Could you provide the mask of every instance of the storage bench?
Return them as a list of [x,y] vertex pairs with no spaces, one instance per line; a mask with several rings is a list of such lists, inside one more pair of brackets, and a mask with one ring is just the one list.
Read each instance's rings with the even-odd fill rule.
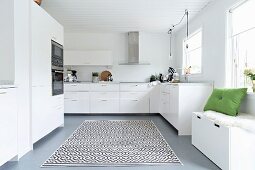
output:
[[211,160],[223,170],[255,170],[255,159],[254,155],[255,151],[255,132],[252,126],[255,126],[255,118],[244,115],[237,117],[232,117],[221,114],[216,112],[208,111],[209,112],[197,113],[193,113],[192,118],[192,144]]

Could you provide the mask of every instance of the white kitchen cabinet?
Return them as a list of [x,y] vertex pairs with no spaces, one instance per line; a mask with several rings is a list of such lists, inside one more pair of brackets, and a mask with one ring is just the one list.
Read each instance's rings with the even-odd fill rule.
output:
[[205,104],[208,98],[211,93],[213,88],[211,84],[199,83],[185,83],[173,84],[167,83],[161,85],[160,102],[160,114],[170,123],[177,129],[179,135],[191,135],[191,128],[192,112],[197,111],[202,111]]
[[149,95],[150,93],[150,105],[149,103],[150,107],[150,113],[160,113],[159,108],[160,110],[160,86],[158,85],[154,85],[156,86],[152,86]]
[[31,62],[32,72],[31,70],[32,76],[32,86],[45,86],[49,85],[50,82],[51,84],[51,40],[53,40],[62,45],[63,45],[63,33],[64,35],[63,27],[54,19],[42,8],[36,4],[37,3],[32,2],[31,7],[31,45],[32,53]]
[[91,92],[90,95],[91,95],[90,99],[90,103],[91,113],[119,113],[119,92]]
[[120,91],[123,92],[143,92],[150,91],[152,87],[150,87],[148,83],[121,83],[120,86]]
[[123,113],[150,113],[150,91],[152,88],[147,84],[149,83],[121,83],[120,86],[120,112]]
[[80,83],[68,83],[64,84],[64,91],[67,92],[89,92],[90,90],[90,84]]
[[120,85],[117,83],[93,83],[91,84],[90,85],[90,90],[93,92],[119,92]]
[[120,92],[120,112],[123,113],[149,113],[149,94],[146,92]]
[[58,127],[63,125],[64,121],[64,96],[62,95],[52,96],[52,86],[51,63],[51,54],[52,50],[51,43],[52,40],[62,45],[64,41],[63,31],[63,27],[42,8],[35,3],[33,1],[31,4],[31,59],[32,93],[32,142],[34,143],[45,136]]
[[69,50],[65,50],[64,53],[64,65],[83,65],[102,66],[109,66],[113,65],[113,59],[112,52],[110,51],[105,50],[97,51],[85,51]]
[[0,113],[1,117],[0,122],[0,139],[1,137],[0,144],[0,166],[2,165],[13,158],[18,154],[18,134],[17,130],[18,130],[17,124],[18,126],[18,121],[17,116],[18,118],[17,112],[18,112],[17,108],[16,97],[16,89],[14,88],[10,88],[6,89],[0,89]]
[[[72,88],[71,91],[65,91],[65,113],[90,113],[90,96],[89,92],[87,92],[79,91],[82,89],[77,89],[76,93]],[[78,87],[72,86],[76,89]]]

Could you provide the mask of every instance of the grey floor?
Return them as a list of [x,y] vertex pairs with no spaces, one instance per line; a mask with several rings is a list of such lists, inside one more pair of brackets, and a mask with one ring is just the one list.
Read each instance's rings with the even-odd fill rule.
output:
[[[215,170],[219,168],[207,158],[199,151],[195,147],[191,145],[191,136],[178,136],[176,131],[164,118],[159,115],[153,115],[149,116],[145,115],[141,116],[131,115],[110,115],[104,116],[100,115],[96,116],[86,115],[69,115],[65,117],[65,127],[57,129],[34,145],[34,150],[30,152],[21,158],[19,162],[9,162],[2,166],[0,170],[80,170],[82,169],[89,170],[152,170],[156,169],[157,170],[205,170]],[[155,166],[145,166],[123,167],[67,167],[45,168],[40,168],[41,164],[68,138],[71,134],[84,120],[152,120],[156,125],[169,144],[184,165]]]

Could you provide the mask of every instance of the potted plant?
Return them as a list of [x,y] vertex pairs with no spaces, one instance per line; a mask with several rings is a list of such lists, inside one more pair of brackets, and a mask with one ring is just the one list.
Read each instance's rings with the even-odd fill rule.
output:
[[253,87],[252,88],[254,93],[255,91],[255,69],[245,69],[244,71],[244,75],[250,78],[252,82]]
[[99,73],[97,72],[92,72],[92,82],[94,83],[98,83],[99,81]]

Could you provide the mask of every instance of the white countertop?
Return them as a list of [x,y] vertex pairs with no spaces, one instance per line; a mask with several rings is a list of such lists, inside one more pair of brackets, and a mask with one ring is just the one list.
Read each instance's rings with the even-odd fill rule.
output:
[[15,86],[13,81],[4,80],[0,80],[0,89],[13,88],[17,87]]

